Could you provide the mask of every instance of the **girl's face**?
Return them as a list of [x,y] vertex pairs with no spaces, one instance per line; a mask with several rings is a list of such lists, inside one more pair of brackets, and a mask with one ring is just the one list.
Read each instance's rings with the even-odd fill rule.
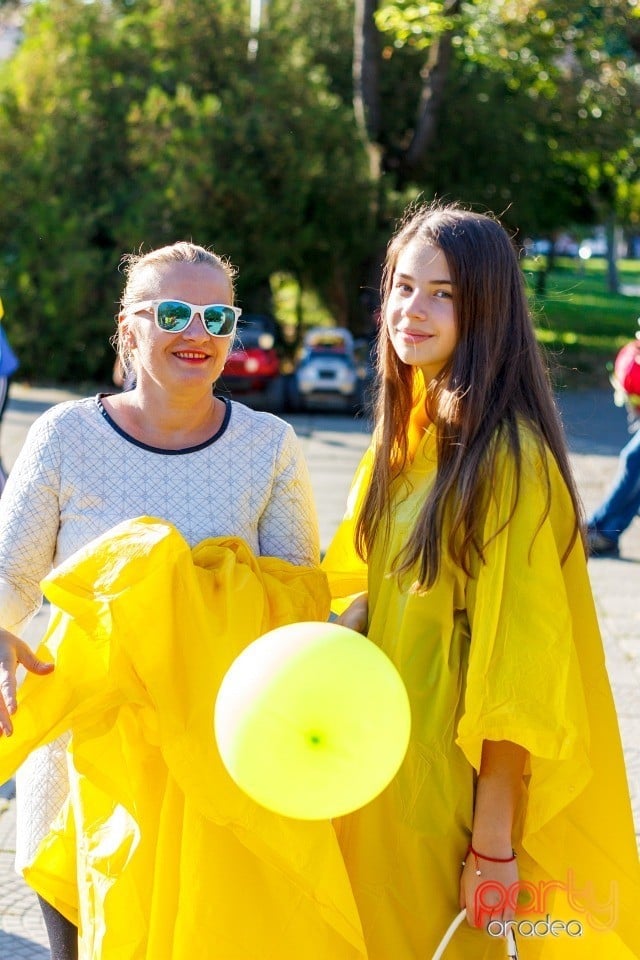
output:
[[[195,388],[209,388],[220,377],[233,337],[212,337],[207,331],[198,312],[186,329],[178,333],[167,333],[156,326],[151,309],[134,314],[123,313],[121,320],[126,326],[125,330],[135,362],[136,374],[139,384],[148,378],[168,390],[181,392]],[[232,292],[229,280],[224,270],[206,264],[188,263],[175,263],[153,268],[149,273],[147,298],[180,300],[195,304],[232,304]]]
[[452,356],[458,340],[455,310],[455,294],[446,258],[442,250],[414,237],[403,249],[398,257],[392,279],[392,286],[386,310],[387,329],[393,348],[402,362],[421,369],[427,383],[439,373]]

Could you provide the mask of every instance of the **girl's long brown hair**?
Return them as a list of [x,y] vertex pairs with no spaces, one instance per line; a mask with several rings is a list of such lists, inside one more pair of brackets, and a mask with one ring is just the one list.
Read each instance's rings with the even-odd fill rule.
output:
[[[473,550],[484,560],[478,525],[487,505],[499,436],[504,437],[514,455],[518,489],[521,469],[520,427],[525,424],[537,439],[544,464],[547,448],[555,459],[573,502],[577,521],[565,558],[580,531],[582,510],[571,471],[562,427],[552,394],[548,372],[535,337],[518,256],[504,228],[493,218],[451,205],[427,205],[411,211],[388,245],[382,283],[382,309],[378,343],[378,390],[375,409],[375,461],[371,481],[356,526],[356,546],[362,558],[369,556],[376,536],[388,532],[391,485],[407,463],[409,419],[413,401],[414,370],[399,359],[391,343],[385,320],[396,264],[401,251],[413,240],[441,249],[447,260],[453,285],[458,340],[452,358],[428,388],[428,415],[437,427],[437,467],[435,480],[402,554],[394,560],[393,568],[400,574],[418,564],[421,587],[431,587],[439,574],[442,549],[447,549],[453,561],[470,575]],[[449,511],[447,544],[442,544],[444,511]],[[541,524],[550,507],[550,479],[546,469],[547,503]]]

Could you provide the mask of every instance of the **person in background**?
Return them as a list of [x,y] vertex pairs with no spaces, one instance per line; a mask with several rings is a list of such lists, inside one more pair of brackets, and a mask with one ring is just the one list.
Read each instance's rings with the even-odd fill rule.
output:
[[[19,366],[19,362],[10,345],[2,325],[0,323],[0,426],[8,402],[10,381]],[[7,478],[7,473],[0,458],[0,494],[2,494]],[[4,307],[0,298],[0,322],[4,316]]]
[[[462,906],[468,916],[445,951],[446,960],[504,960],[504,933],[517,915],[531,921],[550,917],[566,924],[576,914],[570,883],[618,892],[616,916],[605,910],[599,933],[586,927],[576,955],[621,960],[640,955],[640,873],[623,756],[588,576],[581,521],[581,508],[549,379],[536,340],[518,257],[506,231],[495,219],[454,206],[427,205],[410,211],[389,245],[384,269],[378,351],[378,393],[373,441],[355,476],[345,518],[323,561],[341,624],[363,632],[391,658],[406,684],[413,713],[408,753],[395,779],[377,799],[335,823],[362,922],[369,960],[430,958]],[[572,958],[573,942],[554,936],[521,938],[521,958]],[[516,897],[522,883],[525,903]]]
[[588,519],[587,530],[587,539],[589,554],[594,557],[619,557],[619,540],[640,511],[640,345],[640,332],[634,340],[624,346],[617,354],[611,379],[614,390],[615,405],[626,407],[631,438],[619,454],[618,471],[604,499]]

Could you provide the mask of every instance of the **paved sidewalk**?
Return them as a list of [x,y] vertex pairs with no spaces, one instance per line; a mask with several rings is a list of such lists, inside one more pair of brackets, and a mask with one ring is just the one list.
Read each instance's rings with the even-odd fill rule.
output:
[[[640,521],[636,521],[622,540],[622,559],[590,560],[590,572],[604,639],[607,663],[617,705],[636,820],[636,834],[640,836],[640,601]],[[319,511],[322,544],[326,546],[342,514],[352,473],[368,441],[366,423],[328,415],[308,414],[291,417],[304,449],[309,464]],[[587,511],[599,501],[615,472],[617,455],[627,438],[624,412],[613,407],[610,391],[595,391],[565,395],[559,398],[572,451],[572,461]],[[0,960],[44,960],[48,955],[44,931],[34,894],[12,870],[15,827],[15,805],[11,783],[0,788]],[[23,441],[26,430],[35,417],[53,403],[73,397],[65,391],[34,389],[14,384],[2,431],[1,448],[5,466],[11,467]],[[31,626],[29,640],[34,643],[43,629],[47,612],[42,612]]]

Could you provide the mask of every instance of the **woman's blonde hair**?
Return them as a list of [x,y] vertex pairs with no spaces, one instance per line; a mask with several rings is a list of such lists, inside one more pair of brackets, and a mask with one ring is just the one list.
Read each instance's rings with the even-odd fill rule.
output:
[[[120,303],[120,311],[123,312],[134,303],[148,298],[149,290],[149,271],[175,264],[202,264],[221,271],[225,274],[229,282],[230,292],[230,305],[234,304],[236,269],[227,259],[218,255],[212,251],[188,241],[181,241],[141,254],[125,254],[120,261],[120,269],[127,278]],[[125,373],[131,368],[131,357],[122,333],[122,325],[118,323],[113,343]]]

